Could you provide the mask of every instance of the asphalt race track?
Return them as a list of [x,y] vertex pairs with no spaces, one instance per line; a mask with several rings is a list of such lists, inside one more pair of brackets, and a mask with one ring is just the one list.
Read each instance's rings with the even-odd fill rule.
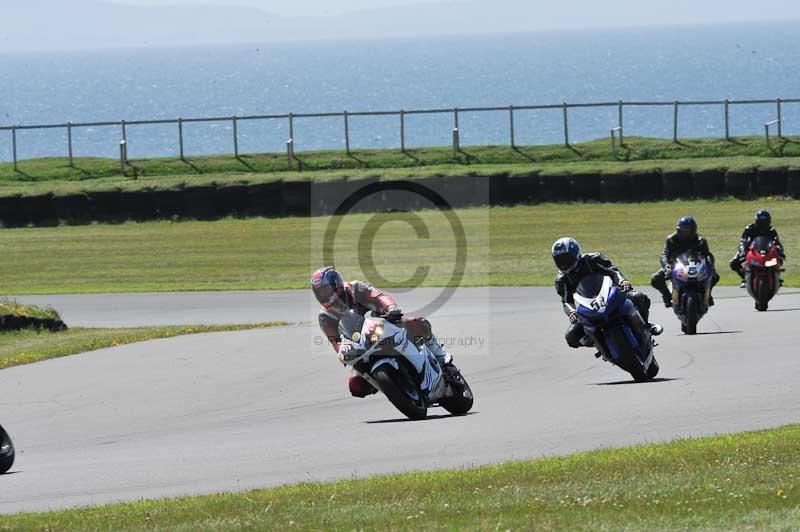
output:
[[[265,292],[45,297],[20,300],[53,304],[70,325],[99,326],[287,320],[296,324],[275,329],[182,337],[121,347],[0,371],[0,420],[15,440],[19,456],[12,474],[0,477],[0,513],[41,510],[150,498],[236,490],[390,472],[465,466],[629,444],[777,426],[800,421],[798,394],[800,293],[787,290],[772,303],[773,311],[758,314],[742,289],[719,289],[717,304],[700,325],[697,337],[683,336],[672,312],[654,304],[654,318],[667,326],[656,353],[661,365],[660,381],[632,385],[627,374],[593,357],[591,349],[569,350],[562,337],[567,324],[552,288],[462,289],[430,318],[439,337],[457,345],[451,348],[477,396],[473,414],[465,417],[445,417],[443,410],[431,409],[431,420],[409,423],[380,395],[361,400],[348,396],[345,373],[328,346],[318,345],[315,307],[308,292]],[[398,296],[406,310],[430,301],[439,290],[420,290]]]

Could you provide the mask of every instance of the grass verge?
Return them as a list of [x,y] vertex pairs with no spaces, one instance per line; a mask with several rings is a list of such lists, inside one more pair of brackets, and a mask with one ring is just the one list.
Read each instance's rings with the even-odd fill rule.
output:
[[88,509],[11,516],[0,522],[0,530],[268,530],[741,530],[794,530],[800,522],[800,425],[777,429],[726,436],[585,453],[565,457],[509,463],[474,469],[398,475],[320,484],[308,484],[236,494],[226,494],[170,500],[147,501]]
[[[0,249],[7,251],[0,265],[1,292],[18,295],[29,294],[307,288],[310,272],[322,264],[323,239],[331,218],[229,219],[213,222],[156,222],[27,229],[0,230]],[[639,286],[649,283],[651,273],[656,270],[664,239],[681,215],[694,214],[718,259],[723,284],[736,285],[739,279],[727,267],[727,260],[735,252],[742,229],[758,208],[769,208],[790,256],[784,277],[788,286],[800,286],[800,270],[792,259],[792,250],[800,249],[800,200],[769,200],[672,201],[638,204],[547,204],[528,206],[463,209],[454,211],[465,228],[467,261],[457,269],[464,272],[461,286],[552,285],[555,272],[549,252],[553,241],[566,234],[579,239],[585,251],[604,250]],[[422,286],[446,286],[453,274],[457,250],[449,220],[436,210],[415,212],[428,230],[428,239],[412,230],[407,213],[351,214],[344,219],[335,237],[335,262],[347,278],[366,278],[387,289],[413,285],[417,267],[427,267]],[[371,255],[383,280],[364,273],[364,258]],[[374,245],[364,236],[367,225],[376,230]]]
[[45,308],[33,305],[22,304],[12,299],[4,298],[0,298],[0,316],[16,316],[34,318],[41,320],[61,320],[58,312],[51,308]]
[[716,139],[692,139],[676,144],[668,140],[629,137],[616,156],[611,154],[608,139],[576,144],[568,148],[562,145],[517,147],[497,146],[470,146],[456,153],[450,148],[428,148],[406,150],[355,150],[349,156],[343,151],[306,152],[299,155],[303,170],[288,170],[285,154],[264,154],[198,157],[183,161],[177,158],[157,158],[132,161],[124,176],[116,159],[79,158],[71,168],[65,158],[51,158],[22,161],[17,172],[9,163],[0,163],[0,195],[53,193],[60,194],[117,188],[130,189],[154,188],[163,189],[211,183],[253,183],[284,179],[325,179],[346,176],[352,178],[377,176],[389,179],[412,177],[507,174],[512,175],[528,175],[532,173],[559,175],[574,173],[611,175],[630,172],[681,171],[720,168],[743,171],[759,168],[800,168],[800,138],[782,140],[769,149],[761,137],[745,137],[726,142]]
[[263,323],[257,324],[208,326],[202,325],[138,328],[76,328],[56,333],[29,331],[14,331],[0,334],[0,369],[107,348],[128,344],[185,335],[266,328],[287,325],[284,323]]

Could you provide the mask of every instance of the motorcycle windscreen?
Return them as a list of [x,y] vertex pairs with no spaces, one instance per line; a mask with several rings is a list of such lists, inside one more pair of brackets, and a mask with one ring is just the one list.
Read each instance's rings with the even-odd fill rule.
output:
[[365,319],[363,315],[355,310],[350,310],[344,314],[339,323],[339,332],[342,337],[352,340],[355,333],[360,333],[363,327]]
[[588,276],[581,280],[576,289],[576,293],[582,297],[588,299],[594,299],[601,293],[606,276],[600,273],[596,273]]
[[772,240],[767,236],[762,235],[754,238],[750,246],[761,254],[765,256],[768,254],[772,244]]

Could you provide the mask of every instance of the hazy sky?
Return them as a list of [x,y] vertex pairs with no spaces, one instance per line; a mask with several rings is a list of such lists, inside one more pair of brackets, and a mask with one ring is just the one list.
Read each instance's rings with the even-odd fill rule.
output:
[[422,37],[497,33],[632,27],[658,25],[710,24],[800,19],[800,0],[559,0],[137,0],[0,0],[0,53],[35,50],[62,50],[138,46],[160,46],[233,43],[261,43],[344,38]]
[[231,5],[252,6],[268,12],[283,16],[299,16],[328,14],[333,15],[349,12],[377,9],[386,7],[408,5],[422,3],[436,3],[442,0],[302,0],[290,1],[268,0],[135,0],[110,0],[116,3],[123,3],[133,5],[175,5],[210,4],[227,6]]

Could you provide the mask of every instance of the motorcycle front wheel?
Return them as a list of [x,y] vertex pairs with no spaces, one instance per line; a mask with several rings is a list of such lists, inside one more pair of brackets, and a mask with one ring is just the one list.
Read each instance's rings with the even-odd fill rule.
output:
[[13,465],[15,457],[15,450],[12,442],[6,431],[0,425],[0,474],[3,474],[10,470]]
[[372,375],[379,386],[381,391],[398,410],[411,420],[421,420],[427,418],[427,407],[418,388],[414,385],[403,378],[400,372],[390,365],[383,365],[376,369]]
[[690,293],[686,295],[685,306],[685,314],[686,318],[685,329],[686,334],[691,335],[695,335],[697,331],[697,324],[699,320],[698,302],[695,294]]
[[758,279],[757,292],[756,310],[762,312],[767,310],[771,294],[769,288],[767,279],[763,277]]
[[450,397],[445,398],[440,401],[440,405],[449,412],[454,415],[465,415],[473,408],[474,398],[470,386],[460,373],[448,377],[448,382],[454,394]]

